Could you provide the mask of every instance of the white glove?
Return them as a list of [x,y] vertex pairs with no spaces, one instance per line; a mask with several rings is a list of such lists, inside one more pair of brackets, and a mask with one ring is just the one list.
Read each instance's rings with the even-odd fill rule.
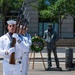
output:
[[15,47],[11,47],[8,51],[9,56],[10,55],[14,52],[15,52]]
[[20,40],[20,36],[19,38],[18,34],[15,33],[11,36],[16,39],[16,41]]

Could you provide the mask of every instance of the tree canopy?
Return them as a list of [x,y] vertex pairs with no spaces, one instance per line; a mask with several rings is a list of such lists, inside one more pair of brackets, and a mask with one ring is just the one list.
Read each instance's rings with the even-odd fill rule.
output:
[[75,0],[38,0],[38,7],[37,5],[39,12],[40,18],[44,19],[45,18],[51,18],[55,19],[56,17],[56,19],[60,17],[61,15],[61,18],[66,18],[68,15],[75,16],[75,7],[74,3],[75,5]]
[[3,15],[5,15],[8,11],[13,10],[19,10],[17,9],[21,8],[22,4],[24,0],[0,0],[0,7],[1,9],[0,10]]
[[69,15],[73,17],[75,17],[75,0],[38,0],[38,4],[37,7],[36,4],[34,4],[35,6],[33,6],[37,8],[39,14],[39,18],[43,20],[47,19],[51,19],[49,20],[53,22],[58,22],[60,26],[59,25],[60,29],[59,27],[60,33],[60,38],[61,36],[61,26],[64,19],[68,17],[66,16],[70,16]]
[[5,20],[7,13],[8,13],[12,10],[14,10],[18,11],[22,6],[22,4],[24,0],[0,0],[0,18],[2,21],[3,31],[3,35],[5,32],[5,27],[6,29]]

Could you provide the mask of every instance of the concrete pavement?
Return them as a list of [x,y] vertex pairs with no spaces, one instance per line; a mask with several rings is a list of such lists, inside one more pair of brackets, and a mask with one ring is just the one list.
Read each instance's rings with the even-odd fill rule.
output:
[[[34,69],[32,69],[32,62],[29,66],[29,68],[28,75],[75,75],[75,71],[67,71],[65,67],[65,63],[61,62],[60,61],[60,66],[62,69],[62,71],[46,71],[45,72],[44,67],[42,63],[35,63]],[[53,61],[52,65],[53,63],[53,67],[55,67],[55,63]],[[45,64],[47,68],[47,63],[45,63]]]
[[[66,70],[65,65],[65,51],[66,53],[65,47],[58,47],[57,50],[58,57],[60,62],[58,63],[60,63],[60,67],[61,67],[63,71],[45,71],[44,66],[42,62],[40,53],[35,53],[35,60],[34,65],[34,69],[32,69],[33,63],[33,59],[32,61],[34,53],[32,53],[32,58],[31,56],[32,59],[30,61],[28,73],[28,75],[75,75],[75,70],[69,71]],[[46,46],[43,51],[42,49],[42,55],[44,59],[45,63],[44,61],[46,68],[47,66],[47,53]],[[1,73],[3,72],[2,69],[2,58],[4,57],[0,57],[1,61],[0,59],[0,75],[4,75]],[[52,67],[55,67],[54,56],[52,53]],[[73,58],[75,58],[75,47],[71,47],[73,48]],[[30,54],[29,57],[31,54],[30,52]],[[62,63],[62,61],[63,61],[63,62]]]
[[[75,75],[75,70],[71,71],[67,71],[65,68],[65,63],[64,62],[60,62],[60,67],[61,67],[63,71],[45,71],[44,67],[42,63],[43,62],[35,62],[34,65],[35,65],[33,70],[32,68],[32,61],[29,65],[28,75]],[[3,75],[2,71],[3,73],[2,68],[2,62],[0,62],[0,75]],[[55,63],[53,61],[52,65],[53,63],[53,67],[55,67]],[[46,67],[47,67],[47,63],[45,62]]]
[[[36,57],[34,64],[34,69],[32,69],[33,64],[32,60],[30,66],[29,64],[29,69],[28,74],[31,75],[75,75],[75,70],[69,71],[67,71],[67,69],[65,67],[66,51],[66,47],[57,47],[57,53],[59,60],[60,66],[62,69],[62,71],[45,71],[44,66],[42,62],[38,62],[42,59],[39,57],[41,57],[40,53],[35,53],[35,59]],[[43,51],[42,49],[42,53],[45,63],[46,68],[47,66],[47,53],[46,46]],[[54,61],[54,56],[52,52],[52,67],[55,67],[55,61],[54,63],[55,59]],[[73,48],[73,59],[75,59],[75,47],[71,47]],[[33,59],[34,54],[33,52],[32,57]],[[36,59],[37,59],[39,58],[41,59],[36,61]],[[62,61],[63,61],[63,62],[62,63]]]

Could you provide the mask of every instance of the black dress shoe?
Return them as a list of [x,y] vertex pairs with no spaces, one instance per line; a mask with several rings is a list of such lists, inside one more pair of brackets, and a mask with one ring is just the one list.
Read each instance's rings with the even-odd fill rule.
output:
[[49,71],[51,68],[51,67],[49,67],[45,69],[47,70],[45,71]]
[[57,67],[58,70],[61,71],[62,71],[62,68],[61,67]]

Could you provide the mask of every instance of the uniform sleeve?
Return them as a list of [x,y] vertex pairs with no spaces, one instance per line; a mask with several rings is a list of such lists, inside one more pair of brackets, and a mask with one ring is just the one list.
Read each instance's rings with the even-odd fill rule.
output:
[[3,44],[3,39],[4,38],[0,37],[0,54],[1,56],[5,56],[6,49],[5,51]]
[[8,55],[10,56],[14,51],[15,53],[15,47],[11,47],[8,51]]
[[3,56],[9,55],[13,52],[15,51],[13,47],[11,49],[9,45],[11,44],[7,44],[7,46],[5,48],[3,45],[3,41],[1,37],[0,39],[0,55]]
[[0,54],[1,56],[5,56],[5,50],[0,50]]
[[5,55],[8,55],[6,53],[8,53],[9,57],[14,51],[15,53],[15,47],[10,47],[10,43],[8,44],[7,45],[4,49],[5,50]]
[[32,40],[30,34],[29,37],[29,41],[28,39],[29,43],[29,46],[33,45],[32,44]]
[[5,55],[5,51],[3,47],[2,40],[1,36],[0,38],[0,55],[3,56]]
[[17,47],[22,51],[25,52],[29,52],[29,44],[24,42],[24,41],[19,42],[21,43],[17,43]]

